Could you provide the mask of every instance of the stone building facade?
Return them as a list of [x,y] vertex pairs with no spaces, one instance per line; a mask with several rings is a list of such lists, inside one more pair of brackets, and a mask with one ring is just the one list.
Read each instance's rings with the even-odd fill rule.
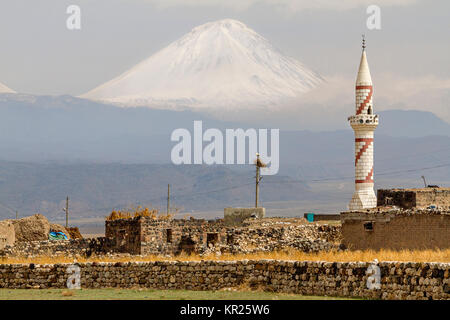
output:
[[450,188],[437,188],[427,187],[429,188],[407,189],[380,189],[377,193],[377,206],[396,206],[405,209],[417,208],[424,209],[430,206],[435,206],[441,209],[450,209]]
[[159,220],[143,217],[139,217],[131,219],[122,219],[110,221],[106,221],[105,237],[109,238],[116,239],[113,251],[118,252],[146,255],[155,254],[177,254],[183,251],[188,253],[195,252],[202,252],[210,245],[226,244],[230,241],[222,223],[220,222],[195,219],[186,220],[182,219]]
[[291,247],[304,251],[314,251],[327,250],[339,247],[340,235],[340,226],[306,224],[303,218],[281,218],[249,219],[239,226],[231,226],[227,224],[223,220],[183,219],[157,220],[146,217],[137,217],[137,218],[106,221],[106,238],[115,239],[111,251],[142,255],[176,255],[182,252],[202,254],[210,252],[233,253],[245,253],[259,251],[269,251]]

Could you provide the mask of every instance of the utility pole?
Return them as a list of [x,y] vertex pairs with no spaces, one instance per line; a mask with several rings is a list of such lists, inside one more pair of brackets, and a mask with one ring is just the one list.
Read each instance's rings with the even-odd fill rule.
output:
[[425,176],[421,176],[424,182],[424,183],[426,189],[427,185],[426,181]]
[[263,163],[261,161],[259,157],[260,156],[259,153],[256,153],[257,158],[255,163],[256,169],[256,185],[255,204],[255,208],[258,208],[259,196],[259,185],[262,178],[260,175],[260,169],[261,167],[265,167],[267,166]]
[[168,188],[167,199],[167,214],[169,214],[170,210],[170,184],[168,184]]
[[[255,208],[258,208],[259,192],[260,173],[260,168],[257,164],[256,167],[256,186],[255,203]],[[257,155],[258,160],[259,159],[259,155]]]
[[63,208],[64,213],[65,211],[66,217],[66,228],[68,228],[68,223],[69,207],[69,198],[67,195],[66,202],[66,206],[67,207]]

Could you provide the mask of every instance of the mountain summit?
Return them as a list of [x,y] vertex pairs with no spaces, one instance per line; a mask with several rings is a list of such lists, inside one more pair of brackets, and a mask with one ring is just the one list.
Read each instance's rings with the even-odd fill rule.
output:
[[145,106],[170,109],[184,109],[189,108],[207,111],[219,110],[256,109],[273,107],[288,99],[292,99],[313,88],[323,81],[321,77],[298,61],[284,55],[276,49],[263,37],[239,21],[227,19],[201,25],[125,73],[83,95],[84,98],[117,104],[123,106]]
[[14,91],[1,83],[0,84],[0,93],[15,93],[15,91]]

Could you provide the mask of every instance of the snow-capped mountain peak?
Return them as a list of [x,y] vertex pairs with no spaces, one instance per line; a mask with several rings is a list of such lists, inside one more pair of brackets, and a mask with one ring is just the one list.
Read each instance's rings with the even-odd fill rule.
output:
[[320,76],[307,68],[300,62],[284,55],[276,49],[264,38],[241,22],[229,19],[199,25],[187,34],[125,73],[85,94],[81,97],[127,106],[145,106],[175,109],[184,108],[201,109],[211,111],[217,108],[231,110],[244,106],[250,109],[273,106],[284,100],[296,97],[318,85],[323,80]]
[[0,93],[15,93],[15,91],[11,89],[4,85],[5,84],[0,83]]

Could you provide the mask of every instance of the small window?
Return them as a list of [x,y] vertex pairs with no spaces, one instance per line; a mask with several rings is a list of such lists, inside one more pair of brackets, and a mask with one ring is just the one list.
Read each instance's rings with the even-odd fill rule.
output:
[[207,233],[207,245],[211,244],[213,245],[217,243],[218,241],[218,233]]
[[364,225],[364,230],[367,231],[373,231],[373,222],[369,221],[371,222],[365,222]]
[[118,237],[121,241],[122,240],[126,239],[127,235],[126,230],[124,229],[119,229],[118,232]]
[[227,243],[228,245],[232,245],[234,242],[234,238],[233,234],[228,234],[227,237]]
[[172,241],[172,229],[166,229],[166,241],[167,243],[171,243]]
[[371,115],[372,115],[372,108],[370,105],[368,108],[368,114]]

